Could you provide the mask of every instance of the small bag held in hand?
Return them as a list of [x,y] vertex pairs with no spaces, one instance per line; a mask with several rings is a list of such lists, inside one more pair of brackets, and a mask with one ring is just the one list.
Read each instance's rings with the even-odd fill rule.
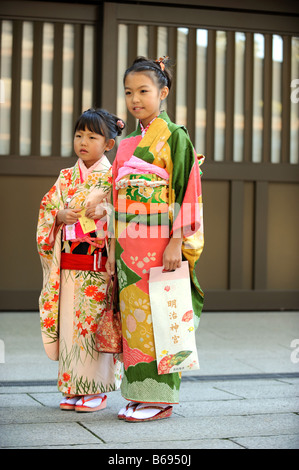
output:
[[154,267],[150,269],[149,283],[149,291],[156,353],[158,370],[158,374],[166,374],[191,370],[199,369],[198,355],[196,343],[194,317],[189,269],[188,261],[183,261],[182,266],[174,271],[164,271],[163,266],[159,267]]
[[113,281],[113,284],[110,302],[108,300],[108,292],[112,277],[109,280],[107,285],[106,308],[101,317],[98,326],[95,337],[95,345],[98,352],[109,353],[122,353],[122,340],[121,317],[118,307],[117,294],[117,278],[115,274]]

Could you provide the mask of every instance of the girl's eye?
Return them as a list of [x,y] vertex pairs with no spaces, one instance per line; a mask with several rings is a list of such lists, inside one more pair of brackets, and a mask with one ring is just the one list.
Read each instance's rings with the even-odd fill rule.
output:
[[126,90],[125,95],[130,95],[130,93],[131,92],[127,91]]
[[146,93],[148,91],[146,90],[141,90],[141,93]]

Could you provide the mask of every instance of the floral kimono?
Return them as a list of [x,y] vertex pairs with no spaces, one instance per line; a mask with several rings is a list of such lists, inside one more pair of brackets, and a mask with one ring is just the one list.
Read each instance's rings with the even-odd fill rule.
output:
[[122,318],[124,373],[121,388],[122,394],[126,399],[138,402],[161,403],[179,403],[180,373],[158,375],[151,315],[148,281],[150,267],[163,266],[162,257],[170,238],[174,232],[183,230],[184,238],[182,246],[183,260],[188,260],[190,269],[193,307],[195,315],[195,328],[198,325],[203,303],[203,294],[195,274],[195,267],[203,248],[203,233],[201,187],[199,164],[205,157],[198,159],[186,130],[170,121],[166,113],[162,112],[150,125],[145,134],[139,125],[136,131],[121,142],[113,166],[113,196],[115,211],[116,259],[120,296],[120,307]]
[[82,395],[102,393],[118,389],[121,381],[121,364],[110,354],[99,354],[95,348],[95,337],[98,321],[105,307],[107,280],[108,276],[104,268],[107,257],[106,249],[107,227],[101,219],[96,222],[95,230],[88,233],[84,232],[78,221],[74,226],[56,225],[57,211],[66,208],[85,208],[86,203],[94,198],[99,202],[105,199],[111,190],[111,166],[107,158],[104,156],[88,170],[79,158],[74,167],[62,170],[54,185],[41,201],[37,231],[37,243],[43,271],[43,286],[39,301],[42,336],[47,355],[53,360],[59,360],[58,389],[68,395]]

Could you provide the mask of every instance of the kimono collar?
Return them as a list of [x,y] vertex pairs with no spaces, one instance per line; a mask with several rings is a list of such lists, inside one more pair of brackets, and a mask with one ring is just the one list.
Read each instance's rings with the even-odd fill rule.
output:
[[144,127],[141,121],[139,121],[141,132],[142,137],[144,137],[145,133],[146,133],[150,126],[153,122],[158,116],[158,115],[154,117],[144,129]]
[[82,159],[79,158],[78,161],[80,171],[81,181],[84,182],[93,171],[98,170],[98,167],[100,167],[103,159],[104,156],[105,158],[105,155],[103,155],[98,161],[94,163],[91,167],[87,168],[84,163]]

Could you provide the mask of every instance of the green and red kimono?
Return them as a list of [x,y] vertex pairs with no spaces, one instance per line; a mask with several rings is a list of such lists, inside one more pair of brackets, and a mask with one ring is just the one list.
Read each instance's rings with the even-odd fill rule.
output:
[[201,184],[199,164],[203,162],[203,157],[198,159],[186,129],[171,122],[167,114],[163,111],[150,125],[143,137],[140,124],[136,131],[121,142],[113,165],[113,198],[115,209],[116,262],[119,282],[124,351],[124,376],[121,387],[122,394],[126,399],[139,402],[160,403],[178,403],[179,399],[180,377],[178,373],[158,375],[150,306],[148,282],[150,268],[162,265],[163,252],[174,232],[183,230],[182,259],[188,260],[190,269],[193,306],[195,318],[195,328],[198,324],[203,304],[203,293],[196,277],[195,267],[203,248],[204,241],[203,234]]

